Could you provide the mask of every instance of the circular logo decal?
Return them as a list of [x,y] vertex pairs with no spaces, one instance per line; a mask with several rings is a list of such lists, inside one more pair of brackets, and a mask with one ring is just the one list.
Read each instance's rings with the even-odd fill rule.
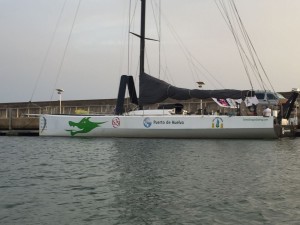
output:
[[151,119],[148,117],[146,117],[143,122],[144,126],[147,128],[149,128],[152,124]]
[[219,117],[217,117],[213,119],[212,124],[212,128],[223,128],[223,119]]
[[112,119],[112,125],[115,129],[116,128],[120,126],[120,119],[117,117],[116,117]]

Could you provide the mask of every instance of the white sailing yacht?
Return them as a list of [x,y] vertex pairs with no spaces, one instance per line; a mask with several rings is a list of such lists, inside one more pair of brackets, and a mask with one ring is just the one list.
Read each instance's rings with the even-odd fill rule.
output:
[[[103,137],[134,138],[219,138],[242,139],[252,138],[253,139],[274,139],[282,136],[285,130],[290,129],[282,122],[289,118],[293,106],[299,92],[294,92],[291,98],[282,107],[278,117],[274,117],[229,115],[188,115],[179,107],[174,106],[174,109],[165,108],[153,110],[143,110],[143,105],[159,103],[169,98],[179,100],[184,100],[192,98],[205,99],[211,98],[220,99],[245,99],[249,96],[254,96],[253,92],[246,90],[192,90],[176,87],[145,73],[144,68],[145,28],[146,0],[141,0],[141,21],[140,46],[140,71],[139,98],[137,98],[133,78],[132,76],[124,75],[121,78],[118,97],[115,114],[106,116],[92,115],[56,115],[44,114],[40,116],[40,129],[39,134],[42,136],[68,136],[75,137],[80,136]],[[130,95],[131,102],[138,106],[139,110],[129,112],[124,112],[124,98],[127,87]]]

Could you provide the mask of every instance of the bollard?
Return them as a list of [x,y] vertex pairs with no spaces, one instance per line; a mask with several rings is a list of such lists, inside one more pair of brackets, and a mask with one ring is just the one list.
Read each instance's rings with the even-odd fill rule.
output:
[[9,128],[8,126],[9,130],[12,130],[12,109],[10,108],[8,109],[8,113],[9,119],[8,117],[9,121]]

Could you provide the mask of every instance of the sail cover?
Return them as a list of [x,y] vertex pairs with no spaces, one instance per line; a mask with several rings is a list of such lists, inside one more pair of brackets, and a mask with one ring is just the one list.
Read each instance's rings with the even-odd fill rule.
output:
[[[228,98],[235,99],[245,98],[248,94],[250,90],[236,90],[230,89],[210,90],[188,89],[176,87],[166,82],[156,78],[145,73],[140,75],[140,84],[139,103],[140,105],[160,103],[161,102],[168,98],[179,100],[187,100],[193,98],[204,99],[211,98],[224,99]],[[252,95],[254,94],[252,91]]]

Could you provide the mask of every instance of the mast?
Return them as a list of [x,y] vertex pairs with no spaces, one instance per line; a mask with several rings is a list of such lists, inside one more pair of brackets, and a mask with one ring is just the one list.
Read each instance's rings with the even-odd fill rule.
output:
[[[143,77],[144,72],[144,68],[145,54],[145,29],[146,11],[146,0],[141,0],[141,23],[140,40],[140,75],[140,80],[142,75]],[[139,109],[142,109],[143,107],[139,102]],[[139,86],[140,88],[140,83],[142,82],[139,82]]]
[[145,49],[145,26],[146,8],[146,0],[141,0],[141,24],[140,41],[140,77],[144,72],[144,67]]

